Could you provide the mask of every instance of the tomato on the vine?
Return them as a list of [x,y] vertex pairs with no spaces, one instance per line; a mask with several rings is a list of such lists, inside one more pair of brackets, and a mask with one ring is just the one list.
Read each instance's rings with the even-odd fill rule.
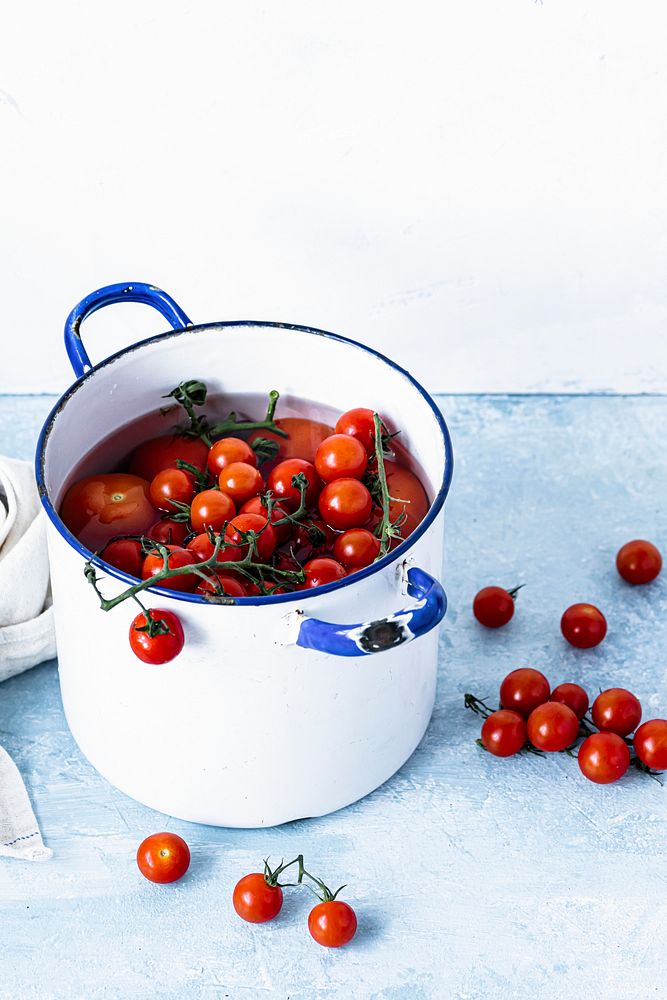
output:
[[334,556],[342,565],[349,569],[356,568],[361,568],[372,564],[379,554],[380,550],[380,540],[365,528],[352,528],[344,532],[336,538],[334,545]]
[[248,595],[246,588],[237,578],[226,574],[211,571],[206,580],[201,580],[197,588],[196,592],[204,595],[211,594],[218,595],[222,594],[231,597],[244,597]]
[[579,721],[573,710],[566,705],[558,702],[547,701],[534,709],[528,718],[527,727],[529,741],[539,749],[546,752],[556,752],[561,751],[572,745],[577,738],[579,727]]
[[561,619],[561,630],[564,637],[569,643],[577,648],[585,649],[594,647],[601,643],[607,633],[607,622],[601,611],[593,605],[585,603],[579,603],[571,606],[565,611]]
[[645,722],[638,728],[634,735],[633,744],[638,757],[643,764],[652,769],[659,770],[667,770],[667,719],[654,719]]
[[108,543],[101,554],[103,560],[118,569],[132,576],[140,579],[144,558],[141,543],[133,539],[118,539]]
[[140,845],[137,851],[137,864],[142,874],[149,880],[156,883],[164,884],[176,881],[181,878],[187,872],[190,862],[190,853],[187,843],[177,834],[166,832],[154,834],[146,838]]
[[161,543],[166,545],[170,544],[182,546],[189,533],[189,529],[186,522],[182,521],[177,521],[171,518],[162,518],[149,528],[146,534],[147,538]]
[[305,580],[299,587],[299,589],[309,589],[329,584],[346,577],[346,570],[336,560],[326,557],[317,557],[306,562],[303,568],[305,576]]
[[256,536],[255,541],[256,549],[255,560],[264,563],[268,562],[276,546],[276,532],[265,516],[249,513],[237,515],[228,525],[225,532],[225,540],[241,549],[241,558],[245,558],[250,550],[250,540],[244,540],[244,534],[254,532]]
[[641,721],[642,711],[641,704],[634,694],[625,689],[619,688],[611,688],[600,693],[593,703],[591,713],[592,719],[596,727],[602,731],[612,732],[622,737],[627,736],[635,730]]
[[630,762],[630,755],[628,747],[622,738],[614,733],[603,732],[593,734],[587,737],[581,745],[578,752],[578,761],[580,769],[586,778],[598,784],[606,784],[614,782],[623,776],[628,769]]
[[240,462],[256,467],[257,461],[254,451],[246,441],[236,437],[225,437],[215,442],[208,453],[207,464],[209,472],[217,478],[223,469],[233,463]]
[[264,485],[261,473],[255,466],[245,462],[233,462],[224,467],[219,475],[219,482],[220,490],[231,498],[235,504],[239,505],[262,491]]
[[331,527],[338,530],[344,530],[363,526],[368,522],[372,507],[372,499],[367,487],[357,479],[349,478],[342,478],[329,483],[323,489],[319,498],[319,512],[326,523]]
[[128,471],[149,481],[164,469],[176,467],[177,459],[185,462],[204,472],[206,468],[209,447],[199,438],[171,434],[150,439],[138,446],[133,452],[129,461]]
[[336,433],[348,435],[358,440],[363,446],[368,456],[372,455],[375,450],[375,437],[374,410],[367,408],[359,407],[347,411],[340,416],[336,424]]
[[279,501],[291,511],[297,510],[300,502],[300,491],[292,482],[293,478],[299,474],[303,474],[308,483],[305,493],[306,506],[311,507],[316,501],[322,485],[313,463],[297,458],[281,461],[270,473],[267,482],[268,487]]
[[129,631],[129,638],[131,649],[138,658],[148,664],[164,664],[175,658],[184,647],[184,632],[179,618],[170,611],[161,609],[151,609],[148,616],[142,611],[132,621]]
[[357,923],[356,914],[350,905],[341,900],[334,899],[321,902],[312,908],[308,918],[308,928],[311,935],[316,942],[325,947],[337,948],[347,944],[354,936],[357,929]]
[[278,446],[277,460],[282,461],[288,459],[297,458],[313,463],[316,451],[322,441],[334,433],[334,428],[327,424],[322,422],[301,417],[286,417],[275,420],[277,427],[288,434],[287,438],[265,429],[253,431],[249,438],[250,444],[259,438],[264,438],[276,442]]
[[527,738],[527,732],[526,721],[523,716],[514,711],[504,709],[500,709],[489,716],[483,723],[481,733],[481,739],[484,746],[489,752],[498,757],[507,757],[518,753],[525,745]]
[[326,483],[343,478],[361,478],[368,464],[367,454],[363,444],[354,437],[346,434],[334,434],[323,441],[318,448],[315,457],[315,468],[322,481]]
[[505,589],[498,586],[488,586],[481,589],[476,595],[473,601],[473,613],[478,622],[488,628],[499,628],[508,623],[514,615],[515,605],[513,594]]
[[[193,554],[197,562],[204,562],[209,560],[214,555],[214,544],[211,540],[206,532],[202,532],[190,540],[185,548]],[[241,548],[237,546],[224,543],[220,548],[216,559],[216,563],[227,562],[236,562],[241,560],[242,556]]]
[[282,888],[276,884],[270,884],[263,873],[252,873],[241,878],[234,888],[232,900],[235,911],[243,919],[252,923],[263,923],[271,920],[280,912],[283,902]]
[[[276,525],[276,521],[283,520],[287,515],[285,510],[278,504],[274,504],[272,509],[271,518],[271,522],[276,533],[278,544],[282,544],[290,538],[291,530],[291,526],[287,520],[284,524]],[[255,496],[244,503],[239,509],[239,514],[258,514],[265,518],[267,517],[268,509],[260,496]]]
[[219,532],[225,523],[233,518],[236,514],[236,506],[232,498],[224,492],[216,489],[207,489],[197,494],[193,499],[190,510],[190,518],[193,530],[198,533],[206,531],[207,527],[215,532]]
[[582,719],[589,707],[589,699],[585,690],[579,685],[572,683],[564,683],[553,689],[548,700],[561,703],[568,707],[574,712],[578,719]]
[[[157,585],[163,588],[182,591],[192,591],[198,584],[200,578],[197,574],[186,573],[158,581]],[[175,569],[196,564],[197,560],[192,552],[177,546],[169,545],[163,547],[168,550],[168,569]],[[148,553],[143,563],[142,574],[143,579],[148,579],[160,573],[164,568],[164,560],[158,549]]]
[[150,496],[152,502],[158,509],[173,513],[178,504],[189,504],[195,493],[195,481],[192,474],[177,468],[164,469],[154,477],[150,485]]
[[662,568],[662,557],[660,552],[654,544],[645,540],[636,539],[623,545],[616,556],[616,566],[621,577],[629,583],[635,585],[641,585],[653,581],[659,574]]
[[126,473],[90,475],[73,484],[67,491],[60,510],[60,516],[67,527],[91,551],[99,550],[114,537],[120,535],[141,535],[156,520],[157,512],[150,499],[149,484],[146,480]]
[[547,678],[540,672],[532,668],[519,668],[509,673],[504,679],[500,688],[500,701],[503,708],[515,711],[527,718],[535,708],[549,700],[550,688]]

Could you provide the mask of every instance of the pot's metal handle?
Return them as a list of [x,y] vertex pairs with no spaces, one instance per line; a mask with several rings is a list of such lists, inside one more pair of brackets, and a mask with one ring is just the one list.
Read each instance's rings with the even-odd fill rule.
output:
[[67,318],[64,333],[67,353],[77,378],[81,376],[93,366],[81,339],[81,325],[86,318],[99,309],[109,305],[121,302],[134,302],[147,304],[158,310],[174,329],[181,329],[191,324],[190,320],[174,300],[165,292],[155,286],[144,283],[126,283],[108,285],[94,291],[76,305]]
[[330,623],[305,616],[301,623],[296,645],[339,656],[362,656],[387,650],[408,642],[430,631],[438,625],[446,613],[447,601],[445,591],[438,580],[420,568],[411,568],[407,574],[407,591],[409,596],[416,599],[416,603],[383,619],[351,625]]

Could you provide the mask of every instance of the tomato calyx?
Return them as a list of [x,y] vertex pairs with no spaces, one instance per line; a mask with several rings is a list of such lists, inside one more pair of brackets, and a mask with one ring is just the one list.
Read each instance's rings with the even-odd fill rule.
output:
[[275,441],[261,436],[253,439],[249,444],[256,456],[258,465],[261,465],[269,461],[273,461],[278,456],[280,445]]
[[165,621],[155,618],[150,609],[147,609],[135,598],[142,610],[145,620],[145,624],[140,626],[133,624],[132,629],[137,632],[142,632],[147,634],[150,639],[160,635],[167,635],[171,634],[171,630]]
[[209,480],[208,474],[197,467],[186,461],[181,459],[176,459],[175,466],[181,470],[190,473],[194,478],[198,492],[208,488]]

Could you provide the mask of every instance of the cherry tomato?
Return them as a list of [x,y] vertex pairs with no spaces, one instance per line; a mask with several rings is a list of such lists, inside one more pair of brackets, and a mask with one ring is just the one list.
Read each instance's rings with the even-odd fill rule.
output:
[[300,490],[292,484],[293,477],[302,473],[308,482],[305,496],[307,506],[312,506],[316,501],[321,489],[321,483],[314,466],[310,462],[297,458],[282,461],[270,472],[267,482],[268,487],[282,504],[292,511],[298,508],[300,500]]
[[623,737],[628,735],[636,729],[640,722],[642,714],[641,702],[630,692],[621,688],[613,688],[603,691],[593,702],[591,714],[593,722],[597,728],[603,731],[611,732]]
[[248,464],[256,468],[257,464],[256,454],[247,442],[237,437],[225,437],[215,442],[208,453],[207,463],[209,471],[216,479],[222,470],[232,463],[240,462]]
[[197,588],[197,593],[204,594],[214,594],[219,596],[221,591],[225,595],[231,597],[245,597],[248,593],[245,586],[238,580],[234,577],[221,573],[212,572],[209,579],[201,580]]
[[280,885],[269,885],[263,873],[252,873],[241,878],[234,888],[232,900],[235,911],[243,919],[252,923],[263,923],[271,920],[280,912],[283,902],[283,894]]
[[605,732],[592,734],[585,739],[578,751],[578,761],[580,769],[586,778],[598,784],[605,784],[614,782],[624,775],[629,767],[630,759],[629,749],[621,737],[613,733]]
[[659,575],[662,567],[662,557],[660,551],[650,542],[643,540],[633,540],[622,546],[616,557],[616,566],[621,577],[629,583],[635,585],[639,585],[649,583]]
[[219,476],[219,482],[220,490],[232,498],[235,504],[239,505],[262,491],[264,484],[261,474],[254,465],[244,462],[232,462],[224,467]]
[[584,603],[571,605],[564,613],[561,620],[561,630],[564,637],[569,643],[577,648],[591,648],[597,646],[605,637],[607,630],[607,622],[601,611],[592,605]]
[[514,755],[522,749],[527,739],[527,731],[526,722],[523,716],[514,711],[502,709],[491,714],[483,723],[481,733],[482,743],[489,752],[498,757],[506,757]]
[[187,843],[178,835],[166,832],[154,834],[146,838],[140,845],[137,851],[137,863],[140,871],[150,881],[162,884],[177,881],[187,872],[190,862],[190,853]]
[[336,424],[336,433],[348,435],[358,440],[363,446],[368,456],[375,452],[375,437],[374,410],[360,407],[349,410],[342,414]]
[[581,686],[571,683],[564,683],[556,687],[551,693],[549,700],[553,702],[557,702],[565,705],[573,711],[578,719],[582,719],[589,707],[589,699],[587,693]]
[[[280,520],[286,517],[286,511],[280,505],[276,504],[272,508],[271,522],[274,527],[278,544],[282,544],[290,537],[291,531],[291,526],[289,522],[276,526],[275,522]],[[256,496],[245,502],[239,510],[240,514],[252,513],[267,517],[267,508],[260,497]]]
[[514,615],[514,599],[508,591],[498,586],[487,586],[479,591],[476,595],[473,602],[473,613],[478,622],[488,628],[499,628],[508,623]]
[[259,430],[252,432],[249,438],[250,443],[261,437],[277,442],[279,449],[277,457],[278,461],[294,458],[300,458],[313,464],[316,451],[320,443],[334,432],[334,428],[325,423],[300,417],[288,417],[275,420],[276,426],[287,433],[288,437],[284,438],[267,430]]
[[352,528],[337,537],[334,546],[334,554],[337,560],[348,569],[365,567],[373,563],[380,551],[380,542],[378,538],[365,528]]
[[557,752],[566,749],[576,740],[579,728],[579,720],[573,711],[563,703],[549,701],[538,706],[533,710],[528,718],[527,729],[529,739],[534,746],[541,750],[548,752]]
[[198,533],[204,532],[208,526],[215,532],[219,532],[225,523],[233,518],[236,513],[236,506],[232,498],[226,493],[216,489],[207,489],[197,494],[192,501],[190,512],[190,518],[193,530]]
[[308,918],[308,928],[311,935],[317,943],[325,947],[339,948],[353,939],[357,929],[357,920],[354,910],[346,902],[339,900],[331,900],[317,904],[311,911]]
[[[186,547],[194,556],[197,562],[204,562],[209,560],[213,556],[214,550],[214,545],[211,541],[208,535],[204,532],[197,535],[189,541]],[[241,548],[234,545],[223,544],[219,550],[217,555],[216,562],[235,562],[240,561],[242,557]]]
[[336,434],[329,437],[318,447],[315,457],[315,467],[322,481],[326,483],[342,478],[350,478],[361,479],[368,463],[367,455],[363,444],[355,438],[346,434]]
[[393,498],[389,505],[389,516],[393,523],[403,512],[407,517],[401,527],[402,538],[407,538],[421,522],[427,514],[430,505],[425,490],[419,478],[407,468],[392,461],[385,459],[384,463],[386,473],[389,495]]
[[60,509],[60,516],[71,532],[91,551],[99,550],[116,535],[142,535],[156,519],[157,512],[150,499],[148,482],[133,475],[115,473],[89,476],[76,482],[68,489]]
[[225,539],[241,549],[243,559],[247,555],[250,548],[250,542],[243,540],[242,533],[253,532],[257,535],[256,540],[256,550],[255,561],[267,563],[276,548],[276,532],[265,516],[250,513],[237,515],[228,525],[225,534]]
[[167,545],[171,544],[179,546],[182,546],[190,531],[187,523],[169,518],[162,518],[149,528],[145,536],[150,539]]
[[304,567],[305,581],[300,585],[298,589],[309,589],[325,585],[341,579],[346,576],[346,572],[343,566],[333,559],[325,557],[317,557],[305,563]]
[[192,465],[201,471],[205,471],[209,449],[202,439],[172,434],[151,439],[138,446],[130,456],[128,472],[151,481],[158,473],[165,469],[176,467],[176,461],[180,460]]
[[[188,573],[159,581],[156,585],[167,589],[183,591],[193,591],[198,584],[200,578],[195,574]],[[197,561],[192,552],[177,546],[169,545],[164,547],[169,551],[168,562],[168,569],[175,569],[190,565],[194,565]],[[147,555],[144,561],[142,572],[142,578],[147,579],[161,572],[164,567],[164,561],[158,550]]]
[[364,526],[370,517],[372,506],[371,496],[365,485],[356,479],[345,478],[336,480],[325,486],[319,498],[319,511],[324,521],[334,529],[342,530]]
[[129,539],[119,539],[109,543],[104,549],[101,554],[103,560],[118,569],[141,580],[141,572],[144,558],[140,541]]
[[294,528],[294,548],[298,554],[300,561],[303,562],[305,558],[311,558],[315,555],[326,554],[333,546],[338,536],[336,532],[317,516],[309,516]]
[[[151,609],[150,613],[151,623],[157,623],[157,627],[149,623],[145,614],[141,612],[132,621],[129,632],[129,638],[131,649],[139,659],[146,663],[153,664],[161,664],[171,661],[180,653],[184,645],[184,632],[179,618],[169,610]],[[151,631],[156,632],[151,636]]]
[[549,700],[550,688],[547,678],[540,672],[531,668],[520,668],[509,673],[504,679],[500,688],[500,701],[503,708],[510,709],[527,718],[535,708]]
[[667,770],[667,720],[661,719],[653,719],[642,724],[635,733],[633,741],[635,751],[640,760],[651,769],[660,770]]
[[150,483],[150,495],[152,503],[159,509],[173,513],[178,503],[189,504],[195,494],[195,481],[191,473],[175,468],[168,468],[158,473]]

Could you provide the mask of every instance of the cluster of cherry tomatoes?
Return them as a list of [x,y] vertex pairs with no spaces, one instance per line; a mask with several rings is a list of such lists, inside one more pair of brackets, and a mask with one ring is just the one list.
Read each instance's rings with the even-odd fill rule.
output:
[[[495,756],[508,757],[527,749],[536,752],[570,752],[579,740],[578,763],[583,775],[595,783],[606,784],[618,780],[632,764],[650,772],[667,770],[667,720],[654,719],[641,724],[642,707],[635,695],[623,688],[612,688],[601,692],[594,701],[588,718],[589,696],[580,685],[569,683],[561,684],[552,690],[545,675],[535,669],[523,668],[513,671],[505,677],[500,687],[500,710],[493,711],[481,700],[470,694],[465,695],[465,705],[485,717],[481,733],[481,745]],[[592,648],[604,640],[608,625],[601,611],[590,604],[576,604],[567,609],[561,619],[561,634],[576,648]],[[644,540],[632,540],[619,550],[616,561],[618,572],[629,584],[642,585],[655,580],[662,568],[661,554],[653,544]],[[473,603],[473,613],[481,624],[491,628],[501,627],[512,619],[517,590],[507,591],[499,587],[487,587],[477,594]],[[636,756],[631,758],[630,747]]]
[[[322,881],[305,870],[301,854],[295,859],[288,863],[282,863],[273,870],[264,861],[264,871],[247,874],[239,880],[233,891],[232,901],[236,913],[244,920],[251,923],[265,923],[275,918],[283,906],[283,884],[278,879],[294,865],[298,865],[297,882],[289,885],[301,886],[305,877],[316,887],[314,891],[321,901],[310,910],[307,927],[315,941],[324,947],[339,947],[351,941],[357,930],[357,915],[349,904],[337,898],[340,889],[332,893]],[[138,867],[146,879],[159,884],[172,883],[182,878],[189,868],[191,857],[187,842],[176,833],[160,832],[147,837],[139,846],[136,857]]]

